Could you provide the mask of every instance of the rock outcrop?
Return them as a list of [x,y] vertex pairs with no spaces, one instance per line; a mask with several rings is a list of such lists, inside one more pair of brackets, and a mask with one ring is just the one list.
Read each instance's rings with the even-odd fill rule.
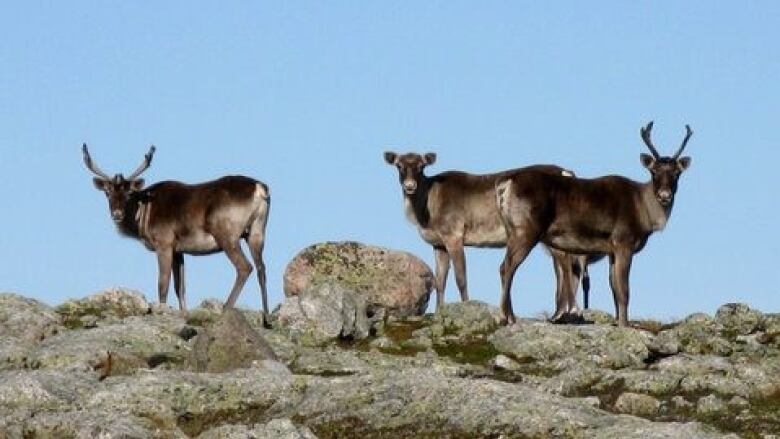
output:
[[[769,437],[780,432],[780,347],[777,342],[779,316],[760,312],[745,305],[726,304],[713,317],[698,313],[675,323],[641,322],[632,328],[620,328],[608,323],[557,325],[525,318],[509,328],[496,325],[496,308],[476,301],[446,305],[441,314],[401,318],[389,316],[367,337],[330,337],[315,345],[305,342],[287,320],[275,315],[272,329],[266,329],[261,312],[221,309],[209,302],[190,312],[130,306],[139,312],[59,313],[46,305],[15,295],[0,295],[2,339],[16,342],[12,350],[0,350],[0,437],[257,438],[506,437],[700,438]],[[133,292],[113,293],[116,303],[137,303]],[[23,331],[16,315],[25,315],[35,335]],[[87,325],[64,323],[81,320],[82,315],[94,315]],[[336,298],[341,294],[331,292],[322,296]]]
[[413,315],[420,315],[425,312],[433,285],[433,275],[429,267],[421,260],[409,253],[347,241],[316,244],[302,250],[287,266],[284,275],[284,291],[286,296],[296,296],[305,291],[323,284],[336,284],[347,290],[360,293],[370,309],[382,308],[388,315],[403,317]]

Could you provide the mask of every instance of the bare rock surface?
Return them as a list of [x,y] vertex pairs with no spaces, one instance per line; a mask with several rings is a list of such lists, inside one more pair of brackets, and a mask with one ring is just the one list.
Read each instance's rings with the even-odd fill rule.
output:
[[286,296],[295,296],[318,285],[325,283],[335,283],[362,295],[370,308],[382,308],[388,315],[401,316],[420,315],[425,312],[433,285],[433,275],[429,267],[421,260],[410,253],[348,241],[316,244],[303,249],[288,265],[284,274],[284,291]]
[[216,322],[211,326],[206,328],[197,335],[193,348],[190,352],[190,365],[195,371],[204,372],[227,372],[232,370],[250,367],[258,367],[264,364],[266,360],[276,361],[277,357],[268,343],[249,323],[241,311],[231,308],[224,311]]
[[328,282],[316,285],[302,291],[298,295],[286,298],[274,315],[280,325],[289,329],[294,338],[306,344],[320,345],[336,339],[365,339],[370,333],[369,311],[364,296],[348,289],[341,284]]

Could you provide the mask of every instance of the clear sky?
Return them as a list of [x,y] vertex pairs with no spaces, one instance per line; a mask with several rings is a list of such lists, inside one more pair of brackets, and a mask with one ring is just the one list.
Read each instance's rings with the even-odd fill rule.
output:
[[[648,180],[638,155],[646,151],[637,131],[652,118],[656,145],[666,155],[678,148],[687,122],[696,131],[685,152],[694,158],[690,170],[682,176],[674,212],[665,231],[653,235],[632,266],[630,316],[676,318],[696,311],[713,312],[724,302],[744,301],[764,311],[780,311],[776,261],[780,244],[777,231],[780,94],[780,3],[767,1],[507,2],[492,1],[172,2],[36,1],[7,3],[0,7],[0,198],[3,202],[0,239],[0,291],[16,292],[55,304],[114,286],[134,287],[156,301],[156,259],[140,243],[117,235],[103,195],[94,190],[79,148],[86,141],[99,165],[109,173],[133,171],[151,143],[158,147],[154,162],[145,175],[147,182],[172,179],[195,183],[233,172],[254,176],[270,185],[273,196],[266,251],[272,307],[282,301],[282,273],[288,261],[304,247],[325,240],[354,240],[409,251],[433,265],[433,252],[404,217],[396,171],[382,161],[383,150],[438,152],[438,161],[428,173],[454,169],[483,173],[537,163],[557,163],[586,177],[613,174]],[[553,310],[553,272],[549,257],[538,248],[517,273],[513,295],[515,311],[525,316]],[[192,306],[209,297],[226,298],[235,273],[224,255],[187,258],[188,297]],[[472,249],[466,252],[471,296],[496,305],[499,295],[498,267],[504,251]],[[614,313],[605,261],[592,268],[593,305]],[[259,287],[252,276],[238,303],[258,309]],[[452,278],[447,290],[447,301],[460,300]],[[177,305],[171,288],[169,304]]]

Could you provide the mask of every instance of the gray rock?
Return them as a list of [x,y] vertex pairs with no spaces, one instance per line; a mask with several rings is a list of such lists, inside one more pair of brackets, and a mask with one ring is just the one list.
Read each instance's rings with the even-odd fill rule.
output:
[[108,352],[119,352],[148,359],[154,356],[167,354],[176,357],[190,349],[186,341],[179,337],[178,332],[185,322],[180,318],[172,316],[145,316],[143,317],[130,317],[116,323],[103,325],[90,329],[80,329],[64,332],[46,339],[28,353],[25,366],[34,369],[63,368],[69,369],[90,370],[96,365],[104,361]]
[[647,371],[632,370],[628,371],[620,371],[619,376],[623,382],[623,386],[627,391],[660,397],[674,394],[679,390],[681,382],[685,375],[678,373],[666,371],[657,371],[653,370]]
[[247,321],[242,312],[234,308],[227,308],[214,324],[198,334],[190,354],[190,364],[195,371],[210,372],[225,372],[240,368],[252,367],[265,360],[278,360],[269,344]]
[[267,422],[273,419],[286,417],[297,402],[306,386],[306,380],[297,380],[285,370],[266,368],[248,368],[217,374],[203,374],[173,371],[150,371],[130,377],[113,377],[104,381],[100,389],[81,402],[86,411],[109,406],[112,411],[152,420],[171,429],[175,427],[192,437],[223,424],[239,424],[250,425]]
[[252,426],[238,425],[225,425],[209,430],[198,436],[198,439],[243,439],[247,438],[260,439],[317,439],[315,435],[307,427],[303,426],[298,427],[290,419],[275,419],[265,424],[257,424]]
[[28,344],[38,342],[47,337],[61,332],[60,317],[52,308],[36,300],[27,298],[11,293],[0,293],[0,340],[12,338]]
[[[185,439],[187,436],[174,426],[163,428],[152,419],[134,416],[105,409],[82,410],[75,409],[59,411],[36,413],[18,420],[18,424],[8,429],[8,437],[27,437],[52,439],[65,438],[83,439],[108,438],[143,439],[150,438],[177,438]],[[3,436],[2,420],[0,422],[0,436]]]
[[492,332],[498,327],[498,322],[496,317],[497,309],[479,301],[473,300],[465,302],[457,302],[445,304],[442,308],[440,313],[436,313],[435,317],[438,323],[443,326],[443,333],[455,333],[460,336],[478,334],[484,334]]
[[703,416],[710,417],[717,416],[724,412],[728,409],[726,403],[715,395],[709,395],[698,399],[697,406],[696,410],[698,414]]
[[641,394],[627,392],[621,394],[617,399],[614,405],[615,411],[619,413],[635,415],[635,416],[650,417],[657,415],[661,404],[658,400],[650,396]]
[[368,375],[327,379],[313,378],[309,380],[304,397],[297,406],[295,419],[301,419],[316,434],[329,437],[500,437],[538,437],[679,438],[713,438],[726,436],[698,424],[654,423],[636,417],[611,415],[592,406],[592,402],[565,398],[542,392],[523,384],[512,384],[486,380],[471,380],[447,376],[433,371],[423,369],[404,371],[375,371]]
[[321,345],[338,338],[363,339],[369,335],[369,323],[366,304],[362,296],[351,291],[338,284],[325,283],[300,292],[297,296],[287,297],[275,313],[279,325],[288,329],[295,339],[311,345]]
[[721,325],[726,336],[732,338],[738,335],[747,335],[756,331],[762,326],[763,320],[763,316],[761,312],[750,308],[747,304],[739,303],[730,303],[720,307],[717,311],[715,317],[715,321]]
[[95,294],[83,299],[76,299],[70,300],[58,306],[55,310],[62,318],[64,324],[70,328],[92,327],[96,325],[97,321],[108,319],[112,323],[130,316],[141,316],[151,313],[151,308],[145,298],[140,292],[119,288],[114,288]]
[[433,274],[424,262],[412,254],[353,242],[329,242],[310,246],[300,252],[288,265],[284,274],[284,292],[287,297],[299,295],[303,292],[324,283],[335,283],[362,296],[370,309],[383,308],[389,315],[400,316],[419,315],[425,312],[433,285]]
[[726,339],[722,338],[723,325],[706,314],[697,313],[689,316],[683,321],[671,329],[661,331],[656,338],[654,345],[661,345],[674,346],[673,350],[690,354],[705,355],[710,354],[728,356],[733,352],[733,347]]
[[629,328],[622,328],[604,325],[583,325],[577,326],[549,324],[545,322],[521,321],[512,326],[501,328],[490,336],[489,340],[498,351],[515,359],[521,363],[532,363],[543,369],[542,373],[557,373],[566,368],[580,367],[587,362],[601,368],[617,369],[626,368],[644,368],[644,361],[649,355],[647,344],[650,336],[644,332]]

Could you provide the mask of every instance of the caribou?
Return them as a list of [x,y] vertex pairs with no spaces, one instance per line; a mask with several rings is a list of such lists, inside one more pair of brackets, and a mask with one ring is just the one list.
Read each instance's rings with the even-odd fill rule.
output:
[[246,240],[256,269],[261,291],[263,311],[268,312],[265,266],[262,255],[270,204],[270,193],[267,184],[246,176],[227,176],[211,181],[192,185],[174,181],[163,181],[144,188],[144,179],[138,178],[151,164],[156,147],[152,146],[137,169],[126,177],[119,173],[111,177],[100,169],[91,158],[86,143],[82,148],[85,166],[96,176],[93,180],[94,186],[105,194],[108,200],[110,214],[120,234],[139,240],[147,249],[156,253],[158,264],[158,294],[160,304],[166,304],[171,274],[173,272],[174,288],[181,310],[187,310],[184,275],[184,254],[203,255],[224,252],[237,271],[235,281],[224,306],[233,308],[245,283],[253,270],[241,248],[240,240]]
[[[640,135],[651,154],[641,153],[640,162],[652,174],[649,182],[641,183],[616,175],[591,179],[569,178],[531,168],[522,169],[497,182],[495,194],[501,217],[506,229],[507,238],[506,255],[500,269],[502,288],[500,310],[502,323],[514,323],[510,292],[515,271],[535,245],[540,242],[554,249],[575,254],[592,255],[607,254],[610,262],[609,278],[615,304],[618,326],[628,326],[629,276],[633,255],[642,250],[651,234],[664,228],[671,214],[680,175],[691,165],[691,157],[680,157],[693,133],[688,125],[681,145],[673,156],[661,156],[654,146],[651,137],[652,121],[640,129]],[[572,300],[575,293],[568,283],[565,294]]]
[[[440,311],[445,299],[445,290],[450,264],[454,267],[455,279],[462,301],[469,301],[464,246],[500,248],[505,246],[507,241],[506,231],[499,213],[495,193],[495,184],[518,172],[528,171],[568,178],[573,178],[573,172],[554,165],[537,165],[496,173],[478,175],[459,171],[450,171],[430,176],[424,175],[424,169],[436,161],[436,153],[419,154],[415,153],[399,154],[388,150],[384,155],[386,163],[396,167],[403,195],[406,216],[410,222],[416,226],[422,239],[433,247],[435,263],[435,287],[437,295],[436,312]],[[550,320],[560,321],[578,313],[576,304],[566,292],[579,283],[579,275],[584,259],[555,249],[549,249],[553,258],[557,285],[556,294],[556,311]]]

